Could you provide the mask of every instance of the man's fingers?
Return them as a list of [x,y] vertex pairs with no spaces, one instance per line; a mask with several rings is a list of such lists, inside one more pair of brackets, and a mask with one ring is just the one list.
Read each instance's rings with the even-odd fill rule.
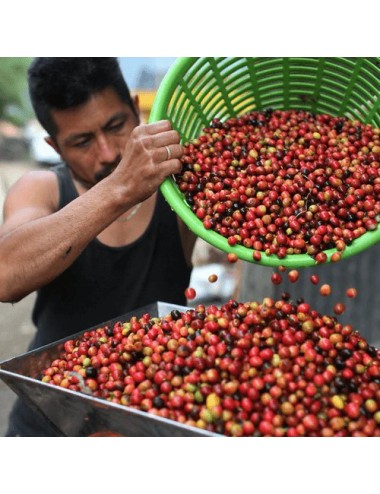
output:
[[148,134],[153,135],[164,132],[172,130],[172,126],[169,120],[162,120],[153,123],[142,125],[140,127],[145,130]]
[[[180,142],[180,137],[178,132],[174,130],[170,130],[160,131],[154,134],[147,132],[147,128],[145,126],[145,131],[143,132],[141,141],[146,150],[153,152],[153,161],[158,162],[167,161],[173,158],[181,158],[183,154],[183,148]],[[163,121],[157,123],[159,124],[156,130],[164,128],[166,123],[170,125],[171,122]]]
[[165,146],[165,145],[178,144],[180,143],[180,137],[177,131],[173,130],[172,130],[164,132],[160,133],[159,133],[154,136],[151,138],[152,146],[157,148]]
[[179,144],[174,144],[170,145],[165,145],[159,150],[160,152],[160,157],[161,157],[160,161],[168,161],[174,159],[178,159],[182,157],[183,153],[183,147]]
[[179,159],[171,159],[169,160],[163,161],[159,166],[160,172],[161,178],[162,176],[162,181],[167,177],[171,175],[180,173],[182,169],[182,165]]

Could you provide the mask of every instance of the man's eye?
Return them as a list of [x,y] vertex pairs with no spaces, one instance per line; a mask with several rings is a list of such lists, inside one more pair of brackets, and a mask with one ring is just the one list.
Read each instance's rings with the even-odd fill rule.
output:
[[115,132],[120,130],[124,127],[125,123],[125,121],[123,121],[114,124],[108,127],[108,130],[112,132],[114,131]]
[[83,148],[87,147],[90,143],[90,140],[83,140],[85,141],[80,141],[75,143],[74,146],[74,147],[79,148]]

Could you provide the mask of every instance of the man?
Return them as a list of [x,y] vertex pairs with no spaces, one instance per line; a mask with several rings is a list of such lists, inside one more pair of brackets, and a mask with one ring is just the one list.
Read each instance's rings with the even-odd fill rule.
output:
[[[174,214],[158,190],[166,176],[180,172],[182,151],[179,136],[167,120],[140,126],[138,97],[132,99],[115,58],[40,58],[34,60],[29,70],[29,91],[36,116],[49,135],[46,140],[61,156],[63,163],[53,169],[30,172],[19,180],[10,191],[4,205],[4,223],[0,231],[0,301],[14,303],[37,289],[37,297],[32,317],[37,331],[30,350],[90,327],[157,300],[185,305],[184,291],[189,282],[194,236]],[[54,431],[18,402],[12,413],[8,435],[53,435]]]

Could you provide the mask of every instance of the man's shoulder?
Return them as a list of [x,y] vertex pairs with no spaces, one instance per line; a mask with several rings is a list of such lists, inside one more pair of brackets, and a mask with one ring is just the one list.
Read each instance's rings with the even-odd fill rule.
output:
[[40,169],[31,170],[26,173],[15,182],[9,190],[4,202],[3,211],[4,222],[2,230],[4,232],[32,219],[50,214],[57,210],[58,198],[58,182],[56,174],[50,170]]
[[45,195],[57,190],[57,174],[51,169],[35,169],[27,172],[23,175],[12,185],[7,194],[8,198],[17,195],[30,195],[34,197],[37,194]]

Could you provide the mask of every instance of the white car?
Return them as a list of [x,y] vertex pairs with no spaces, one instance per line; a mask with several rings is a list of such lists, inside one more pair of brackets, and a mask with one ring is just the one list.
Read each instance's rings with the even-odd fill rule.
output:
[[26,126],[24,132],[25,137],[28,142],[29,146],[30,157],[34,161],[40,165],[49,166],[55,165],[61,161],[60,157],[51,146],[46,143],[45,138],[48,134],[46,132],[36,120],[31,120]]

